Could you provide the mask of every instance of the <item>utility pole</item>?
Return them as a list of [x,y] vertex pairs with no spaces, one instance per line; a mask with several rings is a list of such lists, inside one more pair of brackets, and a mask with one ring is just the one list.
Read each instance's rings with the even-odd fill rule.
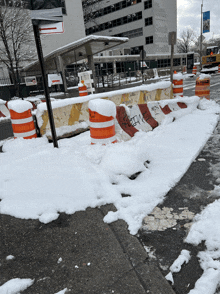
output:
[[200,72],[202,69],[202,40],[203,34],[202,36],[203,31],[202,27],[203,21],[203,0],[202,0],[201,9],[201,28],[200,43]]

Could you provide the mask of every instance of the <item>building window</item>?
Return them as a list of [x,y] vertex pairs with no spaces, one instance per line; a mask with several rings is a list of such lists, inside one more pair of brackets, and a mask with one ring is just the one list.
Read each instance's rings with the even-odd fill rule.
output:
[[153,17],[148,17],[150,18],[146,18],[145,21],[145,26],[148,26],[153,24]]
[[[134,5],[142,2],[142,0],[124,0],[111,5],[104,8],[102,8],[96,11],[93,11],[84,15],[84,19],[86,20],[90,19],[94,19],[110,13],[123,9],[132,5]],[[90,1],[83,1],[83,7],[85,8],[95,3],[91,1],[92,2],[88,3]]]
[[171,66],[171,60],[169,59],[160,59],[162,60],[158,60],[158,68],[169,67]]
[[99,31],[105,30],[110,28],[119,26],[129,22],[133,22],[136,21],[140,19],[142,19],[142,12],[140,11],[141,12],[134,13],[124,17],[113,20],[110,22],[103,23],[98,26],[94,26],[87,29],[86,30],[86,35],[92,34],[93,33]]
[[132,47],[131,50],[131,55],[139,55],[142,50],[143,50],[143,46],[138,46],[136,47]]
[[150,37],[146,37],[146,45],[151,44],[153,44],[153,36],[148,36]]
[[148,0],[144,2],[144,9],[147,9],[152,8],[152,0]]
[[134,30],[129,31],[114,35],[116,37],[123,37],[134,38],[136,37],[143,36],[143,28],[139,28]]
[[186,58],[182,58],[182,65],[186,65]]
[[177,58],[173,60],[173,66],[180,66],[181,65],[180,58]]

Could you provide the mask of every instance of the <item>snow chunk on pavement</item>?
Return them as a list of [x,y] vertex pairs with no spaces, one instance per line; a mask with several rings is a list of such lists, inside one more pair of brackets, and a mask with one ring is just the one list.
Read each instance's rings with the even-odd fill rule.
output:
[[20,291],[23,291],[29,287],[34,283],[34,280],[28,279],[24,279],[16,278],[8,281],[0,287],[0,293],[3,294],[19,294]]
[[190,253],[188,250],[182,250],[180,255],[178,257],[170,267],[170,271],[173,272],[177,273],[178,272],[181,270],[181,267],[184,262],[187,263],[189,262],[190,258],[191,258]]

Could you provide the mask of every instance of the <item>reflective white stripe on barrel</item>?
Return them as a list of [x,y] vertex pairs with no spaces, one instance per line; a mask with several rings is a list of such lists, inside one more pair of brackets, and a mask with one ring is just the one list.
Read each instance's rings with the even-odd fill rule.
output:
[[14,133],[14,136],[17,137],[26,137],[31,136],[35,134],[36,134],[35,128],[34,130],[28,132],[22,133]]
[[111,143],[115,141],[116,141],[116,136],[112,136],[112,137],[104,139],[95,139],[91,137],[91,143],[96,143],[94,144],[99,143],[104,144]]
[[19,124],[28,123],[33,121],[33,118],[31,117],[27,117],[29,118],[21,119],[11,119],[12,124]]
[[97,122],[93,123],[95,122],[91,122],[89,123],[90,127],[95,128],[102,128],[109,127],[114,125],[114,120],[110,120],[112,121],[102,122],[97,123],[99,122]]

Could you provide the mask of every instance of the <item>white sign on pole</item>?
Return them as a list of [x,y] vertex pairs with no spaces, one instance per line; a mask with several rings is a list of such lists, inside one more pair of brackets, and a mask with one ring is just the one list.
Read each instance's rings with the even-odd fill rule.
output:
[[82,72],[78,73],[79,81],[81,82],[83,80],[87,88],[87,91],[93,94],[94,91],[95,93],[95,89],[93,87],[94,80],[91,78],[92,74],[92,71],[85,71],[87,72]]
[[37,85],[37,81],[36,76],[28,76],[30,77],[25,77],[25,82],[26,86],[32,86]]
[[55,23],[45,24],[39,25],[39,30],[40,34],[51,34],[60,33],[64,33],[64,29],[63,22],[59,22]]
[[61,74],[48,74],[48,86],[51,87],[53,85],[63,84],[63,83],[62,79]]

